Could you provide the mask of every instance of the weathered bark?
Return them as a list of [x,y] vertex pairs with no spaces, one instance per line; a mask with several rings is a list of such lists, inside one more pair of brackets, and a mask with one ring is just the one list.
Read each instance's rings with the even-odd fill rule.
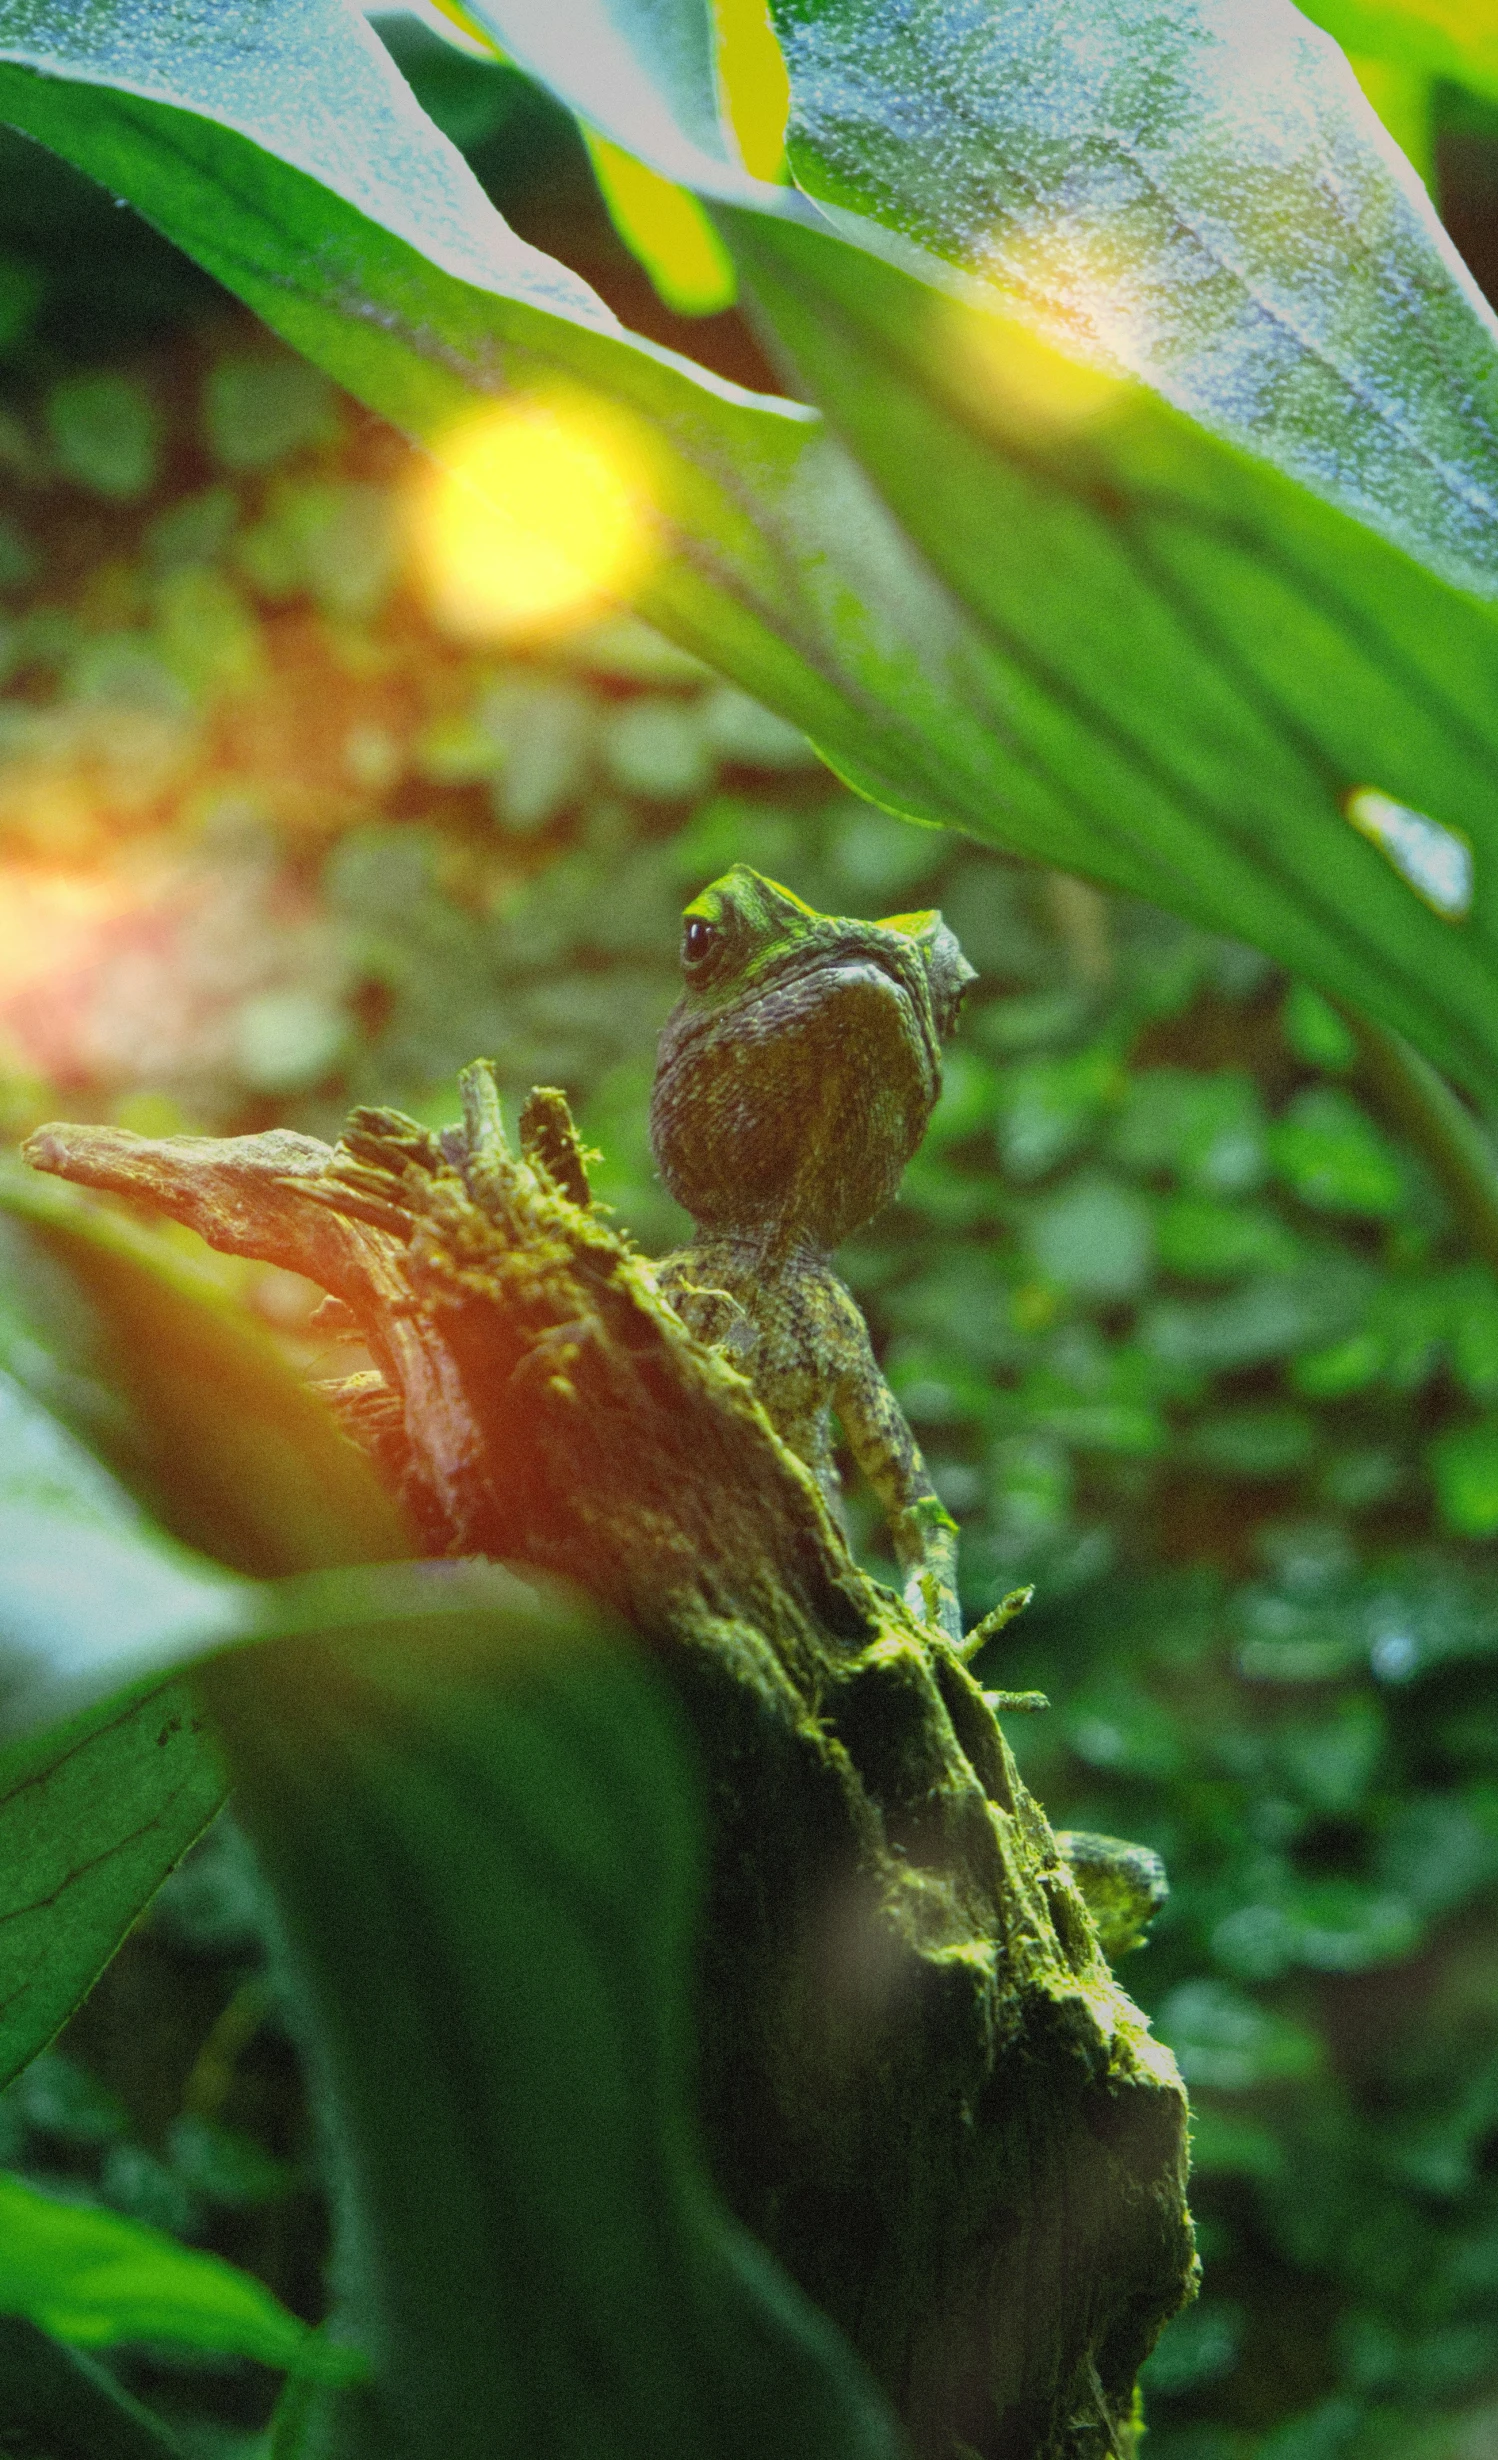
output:
[[563,1113],[544,1100],[527,1111],[525,1160],[505,1150],[491,1077],[479,1067],[465,1081],[465,1126],[438,1137],[391,1112],[357,1112],[337,1149],[283,1133],[233,1140],[146,1140],[100,1128],[44,1128],[29,1149],[38,1167],[163,1208],[217,1245],[307,1274],[350,1311],[381,1372],[343,1394],[345,1421],[387,1467],[434,1553],[482,1553],[566,1577],[625,1615],[656,1646],[695,1722],[713,1791],[717,1833],[701,1987],[702,2085],[710,2155],[730,2203],[847,2332],[897,2404],[921,2460],[1093,2460],[1130,2450],[1137,2367],[1192,2280],[1183,2094],[1173,2064],[1115,1981],[1045,1817],[1021,1785],[994,1711],[953,1648],[856,1567],[811,1475],[777,1438],[741,1375],[687,1334],[626,1242],[590,1211]]

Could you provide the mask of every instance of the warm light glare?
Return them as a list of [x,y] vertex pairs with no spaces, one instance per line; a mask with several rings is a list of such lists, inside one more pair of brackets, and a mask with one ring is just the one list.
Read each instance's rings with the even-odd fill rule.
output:
[[1128,380],[1062,351],[1028,332],[1013,315],[1000,317],[978,309],[954,306],[946,315],[939,346],[949,372],[975,407],[991,409],[1006,425],[1016,423],[1043,430],[1073,430],[1093,425],[1119,408],[1129,389]]
[[559,628],[592,612],[599,594],[621,589],[642,563],[647,545],[640,509],[617,443],[574,414],[506,404],[479,416],[436,447],[437,467],[423,488],[416,519],[417,553],[434,613],[448,630],[465,638],[486,639]]
[[134,892],[106,870],[53,870],[38,866],[7,865],[0,869],[0,1001],[74,963],[93,945],[100,928],[115,921],[135,903]]

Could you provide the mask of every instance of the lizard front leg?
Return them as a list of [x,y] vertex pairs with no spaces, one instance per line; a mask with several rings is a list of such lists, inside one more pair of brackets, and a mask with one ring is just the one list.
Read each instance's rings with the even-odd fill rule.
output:
[[876,1363],[864,1320],[851,1294],[840,1290],[838,1364],[831,1401],[854,1457],[882,1505],[904,1583],[905,1602],[919,1620],[936,1625],[950,1639],[960,1642],[962,1631],[957,1585],[958,1528],[939,1499],[905,1415]]

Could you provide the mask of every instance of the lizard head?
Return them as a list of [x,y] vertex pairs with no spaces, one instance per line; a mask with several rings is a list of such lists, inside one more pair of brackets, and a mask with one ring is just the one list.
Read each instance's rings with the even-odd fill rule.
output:
[[683,993],[662,1031],[651,1111],[651,1144],[666,1185],[702,1228],[772,1236],[829,1251],[888,1202],[924,1130],[941,1088],[941,1052],[974,971],[936,911],[870,921],[820,914],[787,889],[738,864],[684,909],[682,946]]

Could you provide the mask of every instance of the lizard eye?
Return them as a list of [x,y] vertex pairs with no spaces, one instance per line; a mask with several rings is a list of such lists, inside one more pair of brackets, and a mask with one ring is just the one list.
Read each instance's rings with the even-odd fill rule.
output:
[[700,970],[716,952],[720,945],[722,936],[717,926],[703,918],[693,917],[686,921],[683,933],[681,959],[684,968],[690,971]]

